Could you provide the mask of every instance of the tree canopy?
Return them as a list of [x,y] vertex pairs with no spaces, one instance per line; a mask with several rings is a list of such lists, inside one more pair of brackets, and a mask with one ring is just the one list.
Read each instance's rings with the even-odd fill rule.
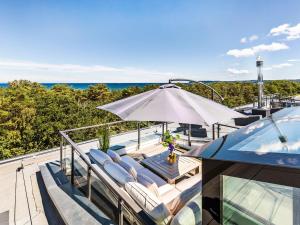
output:
[[[37,83],[24,80],[10,82],[7,88],[0,88],[0,159],[8,158],[20,155],[39,151],[58,146],[60,139],[57,131],[78,127],[115,121],[119,120],[115,115],[101,110],[97,110],[96,106],[102,105],[111,102],[133,95],[156,88],[158,85],[148,85],[143,88],[137,87],[132,87],[120,90],[111,90],[102,84],[93,85],[84,90],[80,90],[74,89],[67,85],[56,85],[51,88],[47,88]],[[255,101],[257,94],[257,89],[256,84],[249,82],[216,82],[209,84],[214,88],[224,97],[224,104],[231,107],[247,104]],[[288,96],[295,95],[300,93],[300,83],[291,81],[270,81],[265,83],[265,90],[266,94],[277,93],[283,96]],[[192,92],[206,97],[210,97],[210,91],[199,84],[185,85],[180,85],[185,89]],[[77,140],[85,140],[89,137],[95,137],[97,130],[87,132],[80,132],[73,137]],[[117,132],[131,128],[136,125],[128,123],[127,124],[115,127],[112,132]]]

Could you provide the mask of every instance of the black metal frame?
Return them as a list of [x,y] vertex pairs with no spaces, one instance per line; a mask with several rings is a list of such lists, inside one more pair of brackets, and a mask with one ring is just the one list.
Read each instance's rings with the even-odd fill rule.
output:
[[214,141],[216,138],[215,134],[216,132],[215,130],[217,129],[217,138],[220,138],[220,135],[221,127],[225,127],[230,128],[239,129],[240,127],[228,125],[219,123],[216,123],[212,125],[212,137]]
[[169,83],[178,82],[184,82],[195,83],[200,84],[207,88],[211,90],[211,99],[214,100],[214,94],[215,94],[219,97],[221,101],[224,101],[224,99],[215,89],[210,86],[206,84],[201,81],[197,81],[189,79],[185,79],[178,78],[174,79],[169,79]]

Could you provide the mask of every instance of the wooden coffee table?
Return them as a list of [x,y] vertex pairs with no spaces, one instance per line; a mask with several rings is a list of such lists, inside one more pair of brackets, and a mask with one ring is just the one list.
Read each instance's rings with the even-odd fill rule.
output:
[[141,163],[154,172],[159,175],[163,178],[167,180],[168,183],[173,184],[174,184],[176,180],[190,172],[196,171],[195,172],[195,173],[199,173],[199,167],[201,166],[201,162],[195,159],[188,157],[183,157],[177,154],[177,159],[175,163],[171,164],[167,161],[167,157],[169,153],[169,151],[165,151],[165,152],[152,156],[143,160],[142,161]]

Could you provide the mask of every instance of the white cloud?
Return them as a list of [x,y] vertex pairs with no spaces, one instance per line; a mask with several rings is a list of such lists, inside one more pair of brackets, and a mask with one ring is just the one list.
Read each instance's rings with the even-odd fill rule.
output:
[[130,67],[125,67],[121,68],[99,65],[89,65],[91,66],[74,64],[54,64],[12,60],[0,60],[0,73],[1,81],[4,82],[10,81],[14,79],[27,79],[40,82],[53,82],[70,81],[76,80],[76,82],[89,82],[98,81],[103,79],[107,82],[122,82],[121,79],[127,77],[127,81],[139,82],[142,80],[146,80],[150,82],[157,81],[163,77],[169,78],[173,73],[142,69]]
[[290,60],[286,60],[289,62],[300,62],[300,59],[288,59]]
[[274,69],[271,67],[264,67],[263,69],[264,71],[268,71]]
[[252,35],[248,37],[245,37],[241,38],[240,42],[244,44],[245,43],[254,41],[258,39],[259,37],[256,35]]
[[275,36],[277,36],[285,33],[290,26],[289,24],[283,24],[281,25],[280,25],[277,27],[271,29],[270,31],[270,35]]
[[257,35],[253,35],[249,37],[249,41],[254,41],[258,39],[258,36]]
[[293,66],[293,64],[287,63],[280,63],[282,64],[278,64],[271,66],[274,68],[278,68],[279,69],[287,67],[289,67]]
[[242,57],[246,57],[253,56],[258,53],[266,51],[275,51],[284,50],[289,48],[286,44],[282,43],[274,42],[268,45],[264,44],[263,44],[255,46],[250,48],[238,49],[234,49],[227,51],[227,55],[233,56],[237,58]]
[[73,64],[56,64],[40,63],[25,61],[16,61],[4,60],[0,60],[0,67],[3,68],[9,68],[27,70],[46,70],[50,71],[71,72],[77,73],[88,72],[120,72],[123,70],[117,68],[109,67],[98,65],[89,66],[85,66]]
[[276,69],[280,69],[293,66],[293,64],[289,63],[283,63],[279,64],[276,64],[272,65],[269,67],[265,67],[264,70],[266,71]]
[[230,74],[237,75],[249,74],[249,71],[247,70],[241,70],[233,68],[229,68],[228,67],[227,72],[229,72]]
[[247,37],[242,37],[244,38],[241,38],[240,42],[242,43],[246,43],[247,41]]
[[273,28],[270,30],[269,35],[273,36],[286,35],[286,40],[295,40],[300,38],[300,23],[296,24],[298,25],[292,26],[289,24],[283,24],[277,27]]

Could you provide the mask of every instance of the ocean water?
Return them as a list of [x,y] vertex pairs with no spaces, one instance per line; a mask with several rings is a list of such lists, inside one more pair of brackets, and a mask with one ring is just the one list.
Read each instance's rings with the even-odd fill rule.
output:
[[[158,83],[103,83],[111,90],[117,90],[124,89],[130,87],[136,86],[139,87],[143,87],[147,85],[156,84],[160,84]],[[97,84],[95,83],[63,83],[70,86],[75,89],[82,89],[80,90],[86,89],[91,85]],[[40,83],[47,88],[50,88],[59,83]],[[8,86],[8,83],[0,83],[0,87],[4,88]]]

